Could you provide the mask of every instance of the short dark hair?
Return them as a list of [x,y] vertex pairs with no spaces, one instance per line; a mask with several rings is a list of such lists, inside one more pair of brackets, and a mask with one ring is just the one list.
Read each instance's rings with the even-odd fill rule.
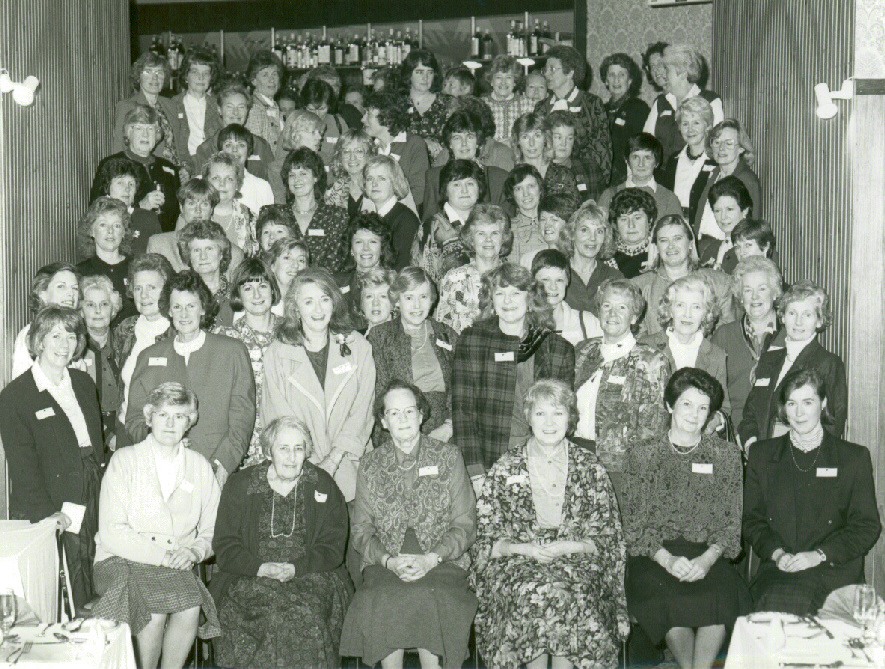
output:
[[129,176],[134,178],[136,183],[136,192],[140,192],[144,189],[146,180],[145,176],[146,172],[142,166],[124,155],[114,155],[101,163],[95,178],[96,190],[100,195],[109,196],[110,187],[114,179],[123,176]]
[[488,138],[485,133],[482,121],[479,115],[474,112],[467,110],[457,110],[450,115],[443,127],[442,134],[443,142],[447,148],[454,133],[474,133],[477,137],[477,149],[480,150]]
[[732,174],[723,178],[712,185],[709,191],[708,197],[711,207],[722,197],[729,196],[735,200],[741,210],[748,210],[748,217],[751,217],[753,212],[753,202],[750,194],[744,183],[737,177]]
[[770,258],[775,248],[776,239],[771,227],[766,220],[746,218],[736,225],[731,234],[731,238],[733,243],[743,239],[756,241],[760,248],[766,250],[766,255]]
[[390,228],[377,212],[362,211],[352,218],[349,225],[348,246],[348,258],[345,269],[355,269],[355,262],[349,252],[352,247],[354,237],[359,230],[366,230],[380,238],[381,246],[380,268],[390,269],[395,261],[395,253],[393,248]]
[[283,183],[286,187],[286,198],[287,204],[291,204],[295,199],[288,186],[289,173],[295,168],[303,168],[312,172],[316,180],[314,187],[314,195],[318,204],[322,202],[322,198],[326,188],[326,174],[324,165],[320,156],[307,147],[301,147],[289,153],[283,162],[280,174]]
[[198,296],[204,311],[200,324],[200,329],[206,329],[212,324],[219,310],[219,306],[211,292],[201,277],[193,270],[188,269],[175,274],[167,280],[159,297],[158,304],[161,314],[171,321],[170,306],[170,299],[173,291],[186,292]]
[[405,130],[409,127],[409,120],[403,97],[399,92],[385,88],[381,91],[369,93],[364,102],[364,108],[369,109],[377,109],[377,121],[381,126],[386,127],[389,133],[394,136]]
[[578,208],[578,204],[572,196],[565,193],[554,193],[545,196],[540,199],[538,210],[539,215],[544,212],[552,214],[567,222]]
[[642,72],[637,64],[630,56],[625,53],[619,52],[610,55],[604,58],[600,66],[599,71],[602,82],[606,84],[609,69],[613,65],[619,66],[626,70],[630,79],[630,84],[626,96],[632,98],[638,96],[642,85]]
[[458,159],[452,159],[445,164],[440,171],[439,192],[439,201],[441,205],[447,202],[447,188],[453,182],[471,178],[477,182],[478,188],[478,202],[483,201],[486,193],[486,182],[485,175],[481,167],[474,160]]
[[529,164],[524,163],[516,166],[511,172],[504,184],[504,194],[506,199],[511,205],[515,206],[514,189],[530,176],[536,179],[540,190],[540,197],[544,198],[544,180],[537,168]]
[[531,272],[533,277],[537,277],[537,275],[541,270],[549,268],[558,269],[564,271],[569,282],[571,277],[571,272],[569,260],[564,253],[556,249],[547,248],[540,251],[536,254],[532,262]]
[[484,142],[495,135],[496,131],[496,123],[494,119],[494,115],[489,105],[485,101],[478,97],[471,95],[465,95],[451,101],[452,106],[450,110],[452,114],[456,111],[467,111],[475,114],[480,118],[483,131]]
[[[592,78],[592,71],[587,69],[585,59],[575,48],[566,45],[558,44],[549,49],[546,55],[547,59],[555,58],[561,62],[564,73],[574,72],[574,84],[582,88],[589,88]],[[584,82],[585,75],[589,81]],[[582,82],[586,84],[586,86],[582,85]]]
[[260,209],[256,221],[256,239],[260,242],[264,228],[268,225],[282,225],[287,227],[296,235],[297,222],[289,206],[280,204],[272,204],[268,205],[263,205]]
[[706,371],[692,367],[686,367],[676,371],[670,378],[664,392],[664,401],[667,407],[672,409],[683,393],[691,387],[705,395],[710,401],[710,406],[707,421],[721,408],[724,397],[724,392],[720,382]]
[[[783,424],[788,424],[786,413],[786,403],[794,391],[807,385],[811,386],[821,401],[825,402],[828,395],[825,379],[817,369],[809,367],[801,367],[792,369],[786,374],[781,391],[777,398],[777,417]],[[824,407],[821,417],[821,423],[832,427],[833,419],[828,407]]]
[[224,143],[229,139],[233,139],[236,141],[241,141],[246,143],[249,156],[254,152],[254,134],[244,126],[239,124],[230,124],[218,132],[216,147],[217,146],[218,151],[222,151]]
[[220,67],[217,59],[211,52],[206,49],[201,47],[197,47],[186,54],[182,62],[180,73],[181,80],[186,82],[191,67],[196,64],[208,65],[210,68],[210,80],[209,87],[213,88],[217,82],[220,70]]
[[65,262],[55,262],[44,266],[37,270],[34,277],[31,282],[28,300],[30,314],[33,316],[42,309],[45,305],[40,297],[40,293],[44,292],[57,274],[64,271],[70,272],[74,275],[78,282],[81,277],[79,271],[73,264]]
[[476,78],[471,71],[466,66],[460,65],[462,66],[454,66],[448,69],[446,72],[443,80],[454,79],[463,85],[469,86],[471,95],[474,90],[476,82]]
[[373,410],[378,425],[380,425],[385,412],[385,400],[387,395],[391,392],[397,390],[406,390],[411,392],[416,400],[416,405],[421,415],[421,422],[422,424],[430,417],[431,407],[429,402],[423,392],[416,386],[398,378],[393,378],[385,387],[382,391],[376,395]]
[[281,291],[278,283],[272,271],[262,260],[247,257],[235,269],[232,277],[229,304],[234,311],[243,311],[244,307],[241,296],[240,291],[244,284],[251,282],[265,281],[270,285],[272,296],[272,304],[277,305],[281,298]]
[[252,54],[248,63],[246,74],[246,80],[251,84],[259,72],[269,67],[275,67],[278,71],[280,77],[281,89],[285,72],[285,68],[279,57],[270,50],[259,50]]
[[653,135],[645,132],[641,132],[633,135],[628,138],[624,153],[624,157],[628,162],[632,153],[639,151],[651,151],[655,158],[656,166],[660,166],[663,161],[663,147],[660,141]]
[[337,98],[334,90],[328,82],[322,79],[316,78],[308,78],[303,87],[300,95],[302,104],[305,108],[310,105],[314,105],[318,106],[322,105],[326,106],[329,113],[333,114],[337,113]]
[[416,49],[410,51],[403,61],[400,66],[400,82],[407,92],[411,84],[411,76],[414,70],[420,65],[431,68],[434,72],[434,76],[431,86],[431,92],[437,92],[441,89],[442,83],[442,79],[440,67],[435,56],[430,50],[424,49]]
[[609,211],[609,221],[616,235],[619,239],[618,220],[621,216],[641,210],[647,216],[649,233],[657,220],[657,206],[654,197],[645,190],[638,188],[625,188],[615,194],[611,201]]
[[665,42],[659,41],[649,45],[647,49],[642,54],[642,66],[648,81],[654,90],[660,92],[662,90],[653,79],[650,64],[650,60],[652,56],[657,54],[663,57],[664,50],[670,45]]

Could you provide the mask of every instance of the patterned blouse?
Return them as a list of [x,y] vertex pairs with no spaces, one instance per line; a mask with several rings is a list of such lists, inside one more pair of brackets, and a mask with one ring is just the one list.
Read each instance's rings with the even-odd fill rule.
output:
[[541,235],[539,223],[537,218],[531,218],[518,211],[511,219],[511,226],[513,233],[513,242],[508,261],[515,263],[519,263],[526,254],[548,248]]
[[443,145],[442,131],[448,117],[448,111],[451,97],[438,92],[434,101],[423,115],[416,110],[408,93],[405,97],[409,122],[408,131],[425,139],[432,139]]
[[[451,221],[443,209],[434,215],[430,222],[430,229],[421,248],[421,231],[415,235],[411,252],[413,265],[421,267],[436,284],[451,270],[470,261],[459,234],[462,225],[460,221]],[[444,242],[439,240],[448,237]]]
[[439,291],[440,297],[435,316],[436,320],[451,327],[459,334],[473,323],[480,313],[479,300],[482,283],[482,276],[474,260],[467,264],[449,271],[443,278],[439,285]]
[[257,247],[255,236],[255,223],[251,212],[248,207],[236,198],[232,203],[233,211],[227,222],[213,218],[213,220],[221,225],[231,243],[236,245],[247,255],[252,254]]
[[534,110],[535,103],[523,94],[517,94],[508,100],[500,101],[489,95],[481,98],[492,110],[496,128],[494,139],[510,146],[512,139],[512,127],[518,118]]
[[[306,232],[299,235],[304,239],[310,251],[311,265],[322,267],[333,273],[344,271],[348,253],[348,229],[349,223],[347,209],[320,202],[310,222]],[[299,227],[296,232],[300,233]]]

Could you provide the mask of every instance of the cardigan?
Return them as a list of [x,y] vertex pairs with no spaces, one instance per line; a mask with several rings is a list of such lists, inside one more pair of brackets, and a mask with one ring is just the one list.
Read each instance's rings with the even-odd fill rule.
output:
[[[434,215],[443,209],[442,197],[445,195],[440,191],[440,185],[441,172],[444,166],[435,166],[429,168],[426,173],[422,219],[426,230]],[[485,184],[480,185],[480,202],[485,202],[509,208],[504,195],[504,184],[509,174],[501,168],[493,166],[481,166],[485,177]]]
[[[9,383],[0,393],[0,436],[9,466],[9,517],[37,522],[61,510],[63,502],[84,503],[84,481],[80,447],[72,425],[60,406],[48,391],[38,391],[33,373],[30,369]],[[74,369],[69,369],[73,390],[84,416],[95,458],[100,466],[104,463],[104,448],[99,400],[95,386],[88,374]]]
[[[704,155],[703,162],[697,176],[690,189],[688,206],[683,208],[684,219],[690,224],[694,221],[701,197],[705,190],[711,174],[719,167],[709,156]],[[679,160],[682,148],[668,157],[655,175],[656,181],[675,193],[675,183]]]
[[[240,577],[256,577],[262,563],[258,555],[260,539],[261,485],[265,485],[269,461],[233,473],[226,483],[221,495],[212,543],[219,570],[210,583],[210,591],[217,604],[221,603],[229,587]],[[297,494],[302,497],[304,513],[305,539],[304,554],[290,561],[295,567],[295,578],[311,573],[335,570],[343,563],[348,533],[348,511],[342,494],[330,475],[310,462],[304,461]]]
[[[370,343],[356,331],[345,335],[330,335],[325,381],[321,386],[304,347],[274,341],[265,353],[265,377],[260,404],[262,425],[267,426],[276,417],[294,415],[307,425],[315,446],[311,462],[320,463],[336,448],[346,452],[334,475],[335,480],[348,502],[354,498],[359,458],[370,448],[370,437],[374,421],[373,412],[376,373]],[[342,351],[344,343],[351,350],[346,356]]]
[[[482,465],[487,471],[508,448],[510,436],[517,381],[517,354],[521,339],[501,333],[496,316],[467,327],[462,333],[455,347],[452,369],[452,391],[453,442],[461,447],[466,465]],[[558,334],[550,331],[533,354],[533,380],[558,379],[573,389],[575,368],[574,347]]]
[[148,347],[139,354],[130,385],[125,423],[126,429],[133,441],[138,442],[147,437],[148,429],[143,413],[143,408],[150,393],[163,382],[176,381],[197,394],[199,419],[188,433],[192,448],[212,463],[217,460],[229,474],[238,467],[248,449],[255,421],[256,407],[255,387],[249,354],[243,343],[221,335],[206,333],[206,340],[201,348],[191,353],[188,364],[174,349],[175,336],[164,339]]
[[205,457],[181,444],[182,464],[170,496],[166,500],[161,491],[154,452],[153,437],[119,450],[112,457],[102,483],[99,505],[99,528],[96,537],[96,563],[114,556],[138,563],[160,566],[167,552],[187,547],[195,552],[198,563],[212,555],[211,545],[219,500],[220,490],[211,466]]
[[[185,91],[172,97],[170,103],[171,111],[170,122],[173,127],[177,152],[179,157],[188,168],[192,176],[198,176],[194,156],[189,150],[190,128],[184,103]],[[214,136],[222,129],[222,120],[218,105],[213,95],[207,94],[203,98],[205,102],[204,127],[204,140]]]
[[[777,383],[786,358],[786,348],[772,342],[760,357],[752,378],[753,384],[746,401],[743,418],[737,429],[743,444],[752,436],[761,441],[770,438],[777,419],[777,406],[784,384],[784,379]],[[817,370],[823,379],[827,397],[827,409],[832,419],[831,423],[824,422],[824,426],[833,436],[842,437],[847,416],[848,394],[845,367],[840,357],[825,350],[815,338],[798,355],[790,369],[811,368]]]
[[634,135],[641,133],[650,109],[644,101],[637,97],[624,97],[614,105],[610,99],[605,105],[609,120],[609,128],[612,145],[612,170],[610,184],[613,185],[624,182],[628,177],[627,156],[628,139]]
[[254,135],[265,139],[276,157],[284,154],[280,140],[283,125],[282,112],[275,103],[273,107],[259,94],[253,94],[252,99],[252,104],[246,121],[245,126]]

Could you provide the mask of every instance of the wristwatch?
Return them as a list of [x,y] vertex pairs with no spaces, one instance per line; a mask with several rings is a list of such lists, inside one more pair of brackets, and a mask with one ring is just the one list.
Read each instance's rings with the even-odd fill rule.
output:
[[827,561],[827,557],[825,553],[822,548],[816,548],[816,553],[820,556],[822,563],[826,563]]

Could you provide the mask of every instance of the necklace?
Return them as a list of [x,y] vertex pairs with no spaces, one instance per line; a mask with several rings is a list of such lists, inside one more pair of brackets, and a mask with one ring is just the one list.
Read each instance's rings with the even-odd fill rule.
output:
[[635,256],[647,251],[647,247],[648,245],[646,241],[642,241],[635,245],[629,245],[621,241],[618,241],[617,246],[617,250],[629,256]]
[[790,448],[790,452],[795,466],[801,473],[806,473],[812,470],[815,466],[820,454],[821,448],[819,445],[813,462],[808,468],[804,469],[799,466],[795,456],[794,450],[797,450],[795,446],[792,442],[792,438],[791,437]]
[[294,202],[292,208],[295,215],[306,215],[311,214],[317,209],[317,203],[315,199],[308,208],[304,209],[300,209],[296,207]]
[[[693,445],[689,447],[681,447],[676,445],[673,441],[672,437],[668,432],[668,441],[671,447],[676,454],[684,456],[689,454],[696,450],[700,444],[702,439],[702,435],[699,435],[697,442]],[[687,450],[679,450],[682,448],[687,448]]]
[[[273,495],[272,499],[271,526],[271,538],[283,537],[287,538],[291,537],[294,532],[295,524],[295,510],[293,509],[292,523],[288,534],[282,533],[274,533],[275,517],[275,499],[278,494],[276,491],[272,491]],[[296,486],[297,488],[297,481]]]
[[409,336],[411,341],[410,342],[413,354],[419,352],[427,343],[429,339],[429,334],[426,322],[422,324],[421,329],[424,334],[423,342],[419,346],[415,347],[414,342],[419,335],[416,330],[414,334],[407,329],[406,328],[406,332]]

